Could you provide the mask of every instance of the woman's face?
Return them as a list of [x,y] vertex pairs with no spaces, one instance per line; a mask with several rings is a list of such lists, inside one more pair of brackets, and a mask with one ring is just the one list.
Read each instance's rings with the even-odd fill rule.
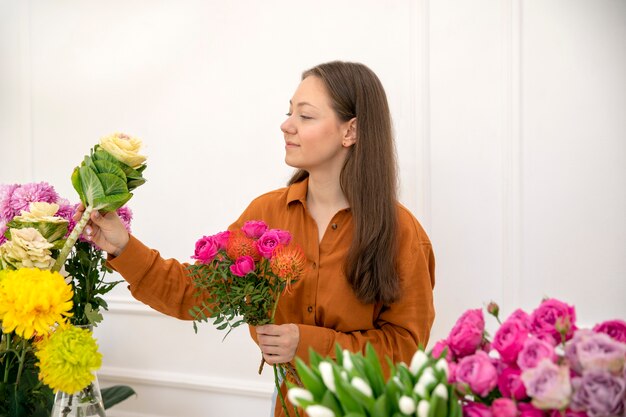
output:
[[318,77],[309,76],[301,82],[290,101],[288,117],[281,125],[281,129],[284,134],[286,154],[285,161],[290,166],[306,170],[311,174],[322,170],[339,173],[343,165],[349,146],[353,143],[349,141],[351,121],[343,122],[339,120],[331,106],[331,100],[323,83]]

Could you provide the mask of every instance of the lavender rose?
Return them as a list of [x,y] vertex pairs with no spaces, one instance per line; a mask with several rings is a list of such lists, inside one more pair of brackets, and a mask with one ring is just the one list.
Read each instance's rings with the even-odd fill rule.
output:
[[594,417],[623,416],[626,410],[626,382],[623,378],[615,376],[604,370],[592,370],[585,372],[583,376],[575,378],[571,381],[575,392],[572,398],[571,408],[575,410],[585,410],[590,417]]
[[493,417],[517,417],[518,411],[517,407],[514,401],[508,398],[499,398],[494,400],[491,406],[491,409]]
[[497,385],[497,371],[490,358],[485,352],[480,351],[472,355],[464,357],[458,364],[456,371],[456,378],[457,384],[467,384],[473,393],[483,396],[487,396]]
[[608,334],[610,336],[615,340],[622,343],[626,343],[626,322],[622,320],[609,320],[596,325],[593,329],[595,332]]
[[556,356],[554,348],[552,344],[543,340],[532,337],[526,340],[522,349],[518,356],[517,361],[519,368],[523,370],[536,367],[542,359],[548,359],[552,361],[556,361]]
[[570,341],[568,341],[565,347],[565,354],[571,366],[576,372],[580,374],[585,370],[605,370],[614,373],[620,373],[623,369],[626,358],[626,344],[621,343],[614,340],[608,335],[604,333],[598,333],[588,330],[578,330]]
[[230,265],[230,270],[233,274],[237,276],[242,277],[246,275],[255,269],[255,263],[253,258],[249,256],[242,256],[237,259],[234,264]]
[[548,359],[544,359],[534,368],[528,369],[523,371],[521,377],[526,389],[527,393],[532,399],[532,404],[538,408],[546,410],[551,409],[563,409],[568,405],[572,390],[570,379],[569,368],[562,366],[558,366]]
[[193,254],[192,258],[197,260],[204,264],[208,264],[214,259],[218,252],[218,245],[216,241],[213,236],[204,236],[196,242],[194,256]]
[[497,331],[492,342],[492,347],[499,352],[501,358],[504,362],[511,363],[515,363],[519,353],[522,350],[524,343],[528,338],[528,331],[522,322],[516,319],[512,319],[504,322]]
[[461,358],[474,353],[477,349],[482,341],[485,324],[483,314],[481,309],[468,310],[458,319],[447,338],[450,348],[457,358]]
[[561,335],[557,327],[568,327],[564,338],[568,340],[571,338],[576,328],[575,325],[576,316],[574,307],[555,299],[549,299],[542,302],[540,306],[531,313],[530,320],[530,329],[533,334],[539,337],[542,335],[550,335],[554,341],[555,345],[561,342]]
[[262,221],[248,221],[244,223],[241,229],[247,237],[254,239],[258,239],[267,231],[268,227],[266,223]]

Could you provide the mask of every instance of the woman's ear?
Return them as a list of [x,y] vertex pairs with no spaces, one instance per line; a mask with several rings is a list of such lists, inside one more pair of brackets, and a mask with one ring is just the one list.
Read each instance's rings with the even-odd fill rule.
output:
[[356,117],[348,121],[347,129],[346,129],[342,143],[343,146],[347,148],[355,144],[357,140],[357,122]]

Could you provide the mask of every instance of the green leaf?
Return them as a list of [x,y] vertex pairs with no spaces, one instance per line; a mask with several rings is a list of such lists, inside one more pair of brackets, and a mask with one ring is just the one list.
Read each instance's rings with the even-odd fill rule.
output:
[[121,207],[128,202],[132,196],[131,192],[126,194],[119,194],[110,196],[106,196],[95,199],[93,202],[94,209],[100,210],[106,212],[114,211]]
[[100,199],[105,197],[104,191],[102,186],[98,178],[96,173],[90,168],[86,166],[82,166],[79,170],[79,174],[82,187],[83,191],[84,191],[87,204],[93,206],[96,199]]
[[101,313],[100,315],[99,309],[93,309],[91,305],[92,304],[86,304],[84,312],[85,316],[89,322],[91,324],[95,327],[99,323],[103,321],[103,317]]
[[136,395],[136,393],[131,387],[122,385],[114,386],[102,389],[101,392],[103,400],[104,408],[107,409],[123,401],[128,398],[132,395]]
[[87,201],[82,186],[78,167],[76,167],[73,171],[71,177],[71,181],[74,188],[77,192],[79,195],[81,201],[85,206],[87,205]]
[[334,394],[330,391],[326,391],[320,403],[325,406],[329,408],[334,412],[336,416],[342,416],[343,412],[342,408]]
[[126,183],[126,176],[124,172],[118,165],[111,161],[107,160],[94,160],[93,162],[96,168],[96,173],[101,174],[106,173],[115,175],[121,179]]
[[298,374],[302,382],[307,389],[312,393],[315,400],[320,401],[327,389],[322,380],[320,376],[318,375],[304,363],[301,359],[297,357],[296,360],[296,366]]
[[104,192],[105,196],[110,196],[120,194],[124,194],[128,193],[126,181],[119,177],[114,174],[106,173],[97,174],[102,185]]

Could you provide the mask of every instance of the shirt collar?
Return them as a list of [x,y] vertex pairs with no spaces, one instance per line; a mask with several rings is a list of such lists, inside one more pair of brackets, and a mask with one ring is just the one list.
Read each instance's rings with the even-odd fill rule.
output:
[[306,200],[308,188],[308,177],[300,182],[291,185],[288,190],[287,197],[287,205],[291,204],[292,202],[299,201],[306,207]]

